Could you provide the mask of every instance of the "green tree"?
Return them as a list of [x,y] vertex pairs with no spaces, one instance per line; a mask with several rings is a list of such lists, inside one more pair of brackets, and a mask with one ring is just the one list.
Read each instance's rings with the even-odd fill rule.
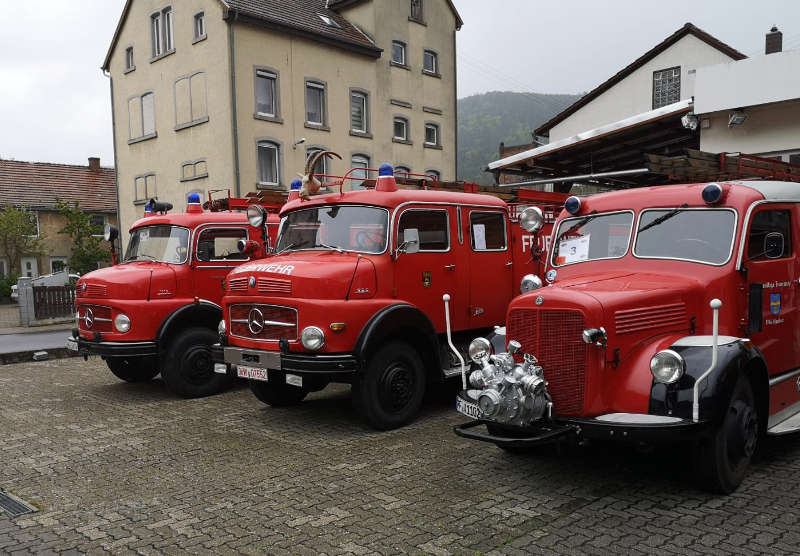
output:
[[38,254],[42,252],[42,243],[44,237],[37,234],[36,215],[23,207],[6,206],[0,210],[0,246],[9,260],[9,275],[14,276],[20,276],[20,257],[27,254]]
[[59,212],[65,219],[66,223],[59,233],[67,235],[72,239],[72,251],[68,261],[68,266],[71,271],[81,274],[97,269],[98,263],[110,261],[110,252],[102,237],[95,236],[104,232],[99,226],[92,225],[90,215],[80,209],[78,201],[71,204],[58,198],[55,205]]

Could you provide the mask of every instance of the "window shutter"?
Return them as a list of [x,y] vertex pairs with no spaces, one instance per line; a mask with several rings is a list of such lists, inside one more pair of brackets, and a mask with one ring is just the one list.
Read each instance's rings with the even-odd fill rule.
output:
[[142,135],[149,135],[155,133],[156,129],[155,122],[155,118],[154,93],[148,93],[142,96]]
[[129,100],[128,104],[129,118],[129,138],[134,139],[142,136],[142,125],[141,102],[141,98],[137,97]]
[[190,79],[191,99],[191,120],[195,121],[208,116],[207,99],[206,74],[203,72],[193,75]]
[[190,90],[190,82],[189,78],[182,78],[175,83],[175,98],[176,124],[179,125],[192,121]]

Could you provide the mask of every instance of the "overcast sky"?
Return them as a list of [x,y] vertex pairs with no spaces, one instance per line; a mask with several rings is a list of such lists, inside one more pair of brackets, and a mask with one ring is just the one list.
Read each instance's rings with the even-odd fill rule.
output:
[[[458,63],[459,97],[495,90],[553,93],[587,92],[689,21],[749,56],[763,53],[764,35],[774,23],[784,32],[784,50],[800,48],[800,1],[792,0],[515,0],[454,0],[465,23],[458,35]],[[0,8],[8,17],[0,18],[0,158],[86,164],[86,157],[100,155],[103,165],[113,165],[109,83],[99,70],[125,0],[27,0],[23,2],[0,0]]]

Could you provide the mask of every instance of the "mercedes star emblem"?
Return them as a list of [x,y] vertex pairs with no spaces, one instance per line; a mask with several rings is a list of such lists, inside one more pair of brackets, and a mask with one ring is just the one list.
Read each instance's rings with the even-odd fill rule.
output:
[[86,292],[87,288],[87,284],[85,281],[82,285],[82,291],[85,292]]
[[252,275],[249,279],[249,287],[255,287],[256,283],[256,278],[253,276]]
[[84,317],[84,322],[85,324],[87,329],[91,329],[93,327],[94,319],[93,311],[89,308],[87,308]]
[[265,322],[264,316],[261,310],[255,307],[250,310],[248,317],[248,327],[251,333],[255,335],[259,334],[264,330]]
[[535,304],[538,306],[542,305],[544,301],[543,297],[542,296],[538,296],[535,301]]

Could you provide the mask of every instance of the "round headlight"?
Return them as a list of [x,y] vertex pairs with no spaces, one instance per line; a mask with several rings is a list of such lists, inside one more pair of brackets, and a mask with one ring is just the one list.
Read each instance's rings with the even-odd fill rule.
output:
[[520,291],[522,294],[541,288],[543,285],[542,279],[533,274],[528,274],[523,277],[521,282]]
[[534,233],[541,229],[544,222],[543,211],[538,207],[527,207],[520,215],[519,222],[521,227],[529,233]]
[[654,355],[650,362],[650,368],[656,382],[667,384],[672,384],[679,380],[685,371],[685,361],[679,354],[671,350],[662,350]]
[[480,337],[473,340],[470,344],[468,350],[468,354],[471,360],[476,364],[483,365],[488,359],[491,353],[491,344],[487,339]]
[[224,320],[224,319],[219,322],[218,327],[218,334],[225,334],[226,332],[226,324]]
[[258,228],[262,226],[264,222],[266,213],[264,208],[259,205],[250,205],[247,209],[247,217],[250,225],[254,227]]
[[110,224],[106,224],[104,228],[104,232],[103,236],[106,241],[113,241],[117,238],[119,233],[117,228]]
[[119,313],[114,319],[114,324],[116,329],[121,333],[125,333],[129,331],[131,326],[131,322],[129,317],[123,313]]
[[323,330],[315,326],[311,326],[304,328],[301,334],[301,340],[302,344],[306,349],[314,351],[319,350],[325,343],[325,336]]

